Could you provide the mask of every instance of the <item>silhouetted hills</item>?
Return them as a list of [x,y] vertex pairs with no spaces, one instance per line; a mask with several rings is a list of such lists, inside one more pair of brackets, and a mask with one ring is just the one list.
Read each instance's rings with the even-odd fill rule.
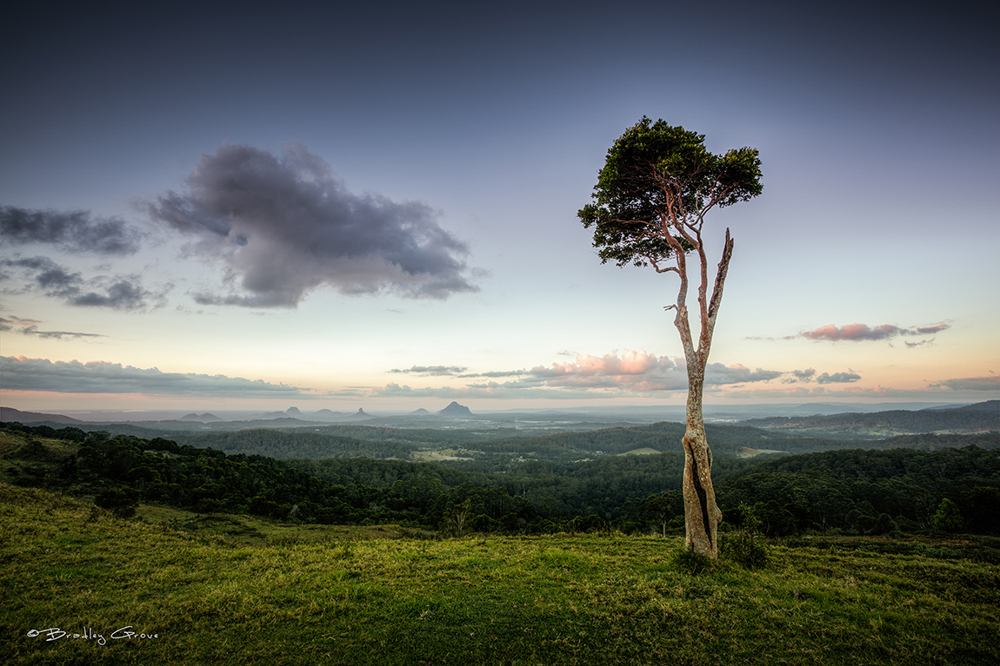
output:
[[950,411],[985,412],[1000,413],[1000,400],[990,400],[987,401],[959,407],[950,408]]
[[774,417],[746,420],[741,423],[749,426],[819,437],[863,437],[879,438],[896,435],[922,433],[976,433],[1000,430],[1000,401],[992,400],[976,404],[944,409],[928,409],[917,411],[895,410],[870,413],[848,413],[799,417]]
[[0,421],[7,422],[34,423],[53,423],[74,424],[83,423],[80,420],[57,414],[51,414],[21,411],[10,407],[0,407]]
[[190,421],[206,423],[207,422],[221,422],[222,419],[210,413],[205,413],[200,415],[195,413],[191,413],[184,416],[179,420],[184,421]]

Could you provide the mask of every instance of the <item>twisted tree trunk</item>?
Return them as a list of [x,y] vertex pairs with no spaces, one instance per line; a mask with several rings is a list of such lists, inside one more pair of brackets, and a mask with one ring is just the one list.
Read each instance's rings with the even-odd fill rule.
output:
[[687,548],[712,559],[718,559],[717,530],[722,518],[721,510],[717,506],[711,475],[712,455],[705,432],[702,411],[703,369],[693,373],[689,365],[689,388],[686,431],[682,441],[685,454],[685,465],[683,477],[683,492],[686,534],[685,544]]
[[678,271],[681,283],[678,294],[675,322],[684,347],[689,384],[686,411],[686,430],[682,443],[685,453],[685,466],[682,485],[685,510],[686,548],[711,559],[718,558],[718,525],[723,516],[717,504],[711,476],[712,456],[705,432],[703,414],[703,397],[705,374],[716,320],[733,247],[733,242],[727,229],[725,247],[719,264],[711,300],[707,301],[707,280],[706,259],[699,236],[694,246],[700,260],[701,282],[699,289],[700,332],[697,350],[694,345],[686,304],[687,286],[686,261],[682,254],[678,259]]

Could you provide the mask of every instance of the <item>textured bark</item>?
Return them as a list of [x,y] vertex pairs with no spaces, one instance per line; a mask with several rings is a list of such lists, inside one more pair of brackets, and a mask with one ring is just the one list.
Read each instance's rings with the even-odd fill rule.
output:
[[685,465],[683,479],[683,494],[685,510],[686,548],[716,560],[718,556],[717,531],[722,515],[717,505],[711,476],[712,456],[704,428],[700,390],[696,392],[693,386],[689,390],[687,409],[687,429],[682,441],[685,453]]
[[717,504],[711,476],[712,456],[705,431],[703,416],[703,396],[705,375],[714,329],[733,246],[733,242],[727,229],[725,247],[718,268],[711,300],[707,300],[707,276],[706,259],[699,235],[695,237],[695,250],[699,259],[701,280],[699,291],[700,333],[696,349],[691,331],[686,302],[688,284],[686,259],[682,253],[678,256],[677,265],[680,282],[674,323],[680,334],[685,353],[689,385],[688,391],[686,432],[682,440],[685,456],[685,466],[682,485],[685,510],[686,547],[711,559],[718,558],[718,525],[723,516]]

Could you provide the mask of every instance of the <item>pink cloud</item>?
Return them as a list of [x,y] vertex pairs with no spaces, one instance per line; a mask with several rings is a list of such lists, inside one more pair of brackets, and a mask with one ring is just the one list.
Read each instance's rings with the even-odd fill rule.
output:
[[530,374],[543,378],[554,378],[568,376],[603,376],[644,375],[650,373],[675,371],[679,366],[666,357],[659,359],[653,354],[647,354],[644,350],[640,352],[632,351],[625,352],[620,359],[615,353],[599,357],[586,354],[577,355],[575,362],[554,363],[550,369],[540,365],[531,369]]
[[[689,385],[684,360],[657,356],[643,350],[597,356],[579,353],[573,361],[553,363],[549,366],[535,366],[529,370],[515,371],[500,371],[464,374],[457,377],[511,378],[503,382],[472,383],[462,387],[416,388],[390,383],[383,389],[375,389],[373,396],[473,396],[478,397],[523,396],[530,395],[540,397],[557,396],[563,393],[576,396],[673,391],[686,391]],[[706,369],[705,386],[712,387],[770,381],[779,377],[784,373],[758,368],[754,370],[740,364],[725,365],[711,362]]]
[[948,324],[938,324],[926,327],[904,328],[888,324],[871,327],[865,324],[856,323],[838,327],[832,324],[823,326],[811,331],[802,332],[799,336],[814,340],[840,341],[845,340],[853,341],[880,340],[888,339],[897,336],[932,335],[950,328]]
[[[599,357],[583,354],[577,356],[575,362],[554,363],[551,367],[536,366],[520,381],[528,384],[567,387],[606,388],[619,388],[640,392],[688,389],[686,365],[683,360],[658,357],[643,351],[627,351],[619,357],[616,353]],[[707,386],[767,381],[778,377],[783,373],[760,369],[752,370],[740,364],[726,366],[720,363],[710,363],[706,369],[705,382]]]

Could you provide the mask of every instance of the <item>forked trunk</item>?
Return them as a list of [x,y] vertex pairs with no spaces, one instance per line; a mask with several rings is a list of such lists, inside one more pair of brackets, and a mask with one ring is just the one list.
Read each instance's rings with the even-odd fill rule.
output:
[[716,320],[733,245],[727,228],[725,249],[718,270],[711,300],[706,303],[707,283],[704,254],[699,241],[696,247],[699,253],[701,272],[701,285],[699,292],[701,331],[697,351],[694,346],[685,303],[687,291],[686,263],[682,254],[677,258],[681,281],[676,308],[675,325],[679,331],[684,348],[688,375],[687,422],[682,444],[685,452],[685,467],[683,479],[683,495],[685,508],[686,548],[711,559],[718,559],[718,525],[723,516],[717,505],[711,476],[712,456],[705,432],[702,407],[705,373]]

